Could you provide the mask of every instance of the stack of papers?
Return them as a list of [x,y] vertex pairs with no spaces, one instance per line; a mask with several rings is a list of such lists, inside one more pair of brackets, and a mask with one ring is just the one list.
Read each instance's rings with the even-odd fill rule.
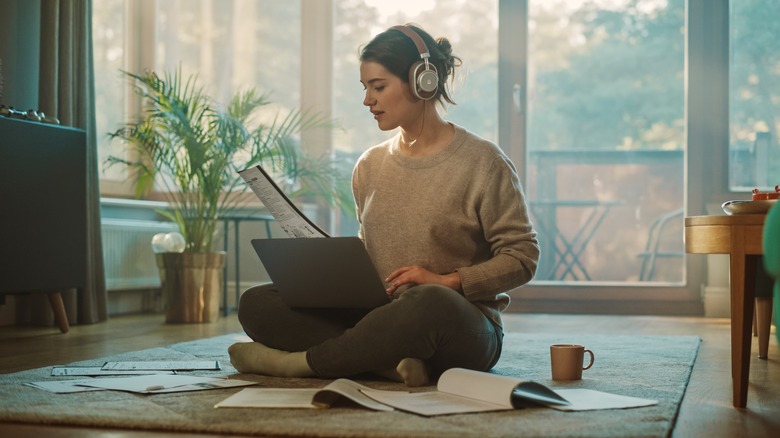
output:
[[[218,361],[158,362],[108,362],[100,367],[53,367],[51,376],[91,376],[100,378],[42,381],[25,383],[28,386],[56,393],[67,393],[106,390],[115,390],[146,394],[193,391],[255,385],[255,382],[232,379],[224,377],[196,376],[176,374],[177,371],[209,370],[217,370],[221,369]],[[133,374],[128,377],[115,377],[129,374]]]
[[255,382],[245,381],[220,377],[211,377],[156,374],[158,375],[145,375],[129,377],[113,377],[56,381],[44,381],[25,383],[29,386],[57,393],[66,393],[101,390],[115,390],[146,394],[192,391],[254,385]]

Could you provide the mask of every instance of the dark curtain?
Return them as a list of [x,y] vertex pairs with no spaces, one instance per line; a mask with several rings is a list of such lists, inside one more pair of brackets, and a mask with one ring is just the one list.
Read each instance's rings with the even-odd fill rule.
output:
[[[88,324],[106,320],[108,315],[102,250],[98,164],[95,119],[95,101],[92,41],[92,0],[41,0],[41,15],[39,97],[38,108],[46,114],[57,117],[62,125],[85,129],[87,139],[87,211],[87,262],[86,285],[83,289],[64,291],[63,298],[69,322],[73,324]],[[38,294],[24,297],[17,308],[17,320],[26,320],[34,324],[53,324],[53,316],[46,296]]]

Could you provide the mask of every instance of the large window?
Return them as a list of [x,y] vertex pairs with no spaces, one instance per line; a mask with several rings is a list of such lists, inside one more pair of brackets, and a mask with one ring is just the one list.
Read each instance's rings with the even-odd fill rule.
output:
[[529,1],[528,20],[527,190],[531,209],[544,250],[536,280],[556,282],[684,282],[683,247],[681,237],[684,197],[684,73],[685,5],[683,0],[588,1],[542,0]]

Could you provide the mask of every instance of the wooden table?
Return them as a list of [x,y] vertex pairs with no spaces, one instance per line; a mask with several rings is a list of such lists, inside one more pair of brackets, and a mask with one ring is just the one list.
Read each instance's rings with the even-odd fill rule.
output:
[[754,308],[756,268],[763,254],[762,243],[763,226],[766,215],[745,215],[727,216],[697,216],[685,218],[685,248],[687,253],[706,254],[730,254],[731,353],[733,388],[733,406],[741,408],[746,407],[751,344],[751,330]]

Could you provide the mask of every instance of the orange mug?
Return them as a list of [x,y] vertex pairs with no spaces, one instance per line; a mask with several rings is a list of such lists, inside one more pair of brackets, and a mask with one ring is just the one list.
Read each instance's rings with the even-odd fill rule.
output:
[[[594,356],[593,352],[581,345],[573,344],[555,344],[550,346],[551,366],[553,380],[578,380],[582,378],[582,372],[592,367],[594,360]],[[584,357],[586,353],[589,355],[589,361],[587,365],[584,365]]]

